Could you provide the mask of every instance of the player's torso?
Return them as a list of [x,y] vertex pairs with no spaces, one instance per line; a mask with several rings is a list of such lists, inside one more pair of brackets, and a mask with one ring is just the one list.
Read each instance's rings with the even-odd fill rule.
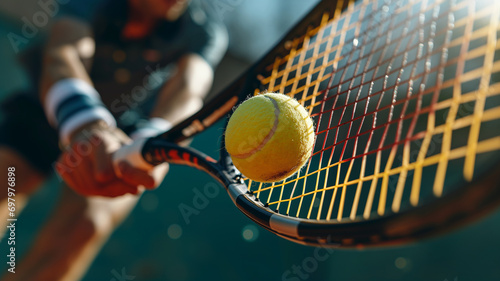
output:
[[[92,24],[96,47],[90,75],[105,104],[113,111],[121,111],[126,108],[133,108],[149,96],[162,84],[160,80],[172,74],[172,66],[168,72],[164,68],[174,62],[185,53],[189,43],[183,31],[189,23],[189,17],[185,15],[175,22],[162,22],[157,25],[150,34],[142,39],[134,40],[126,39],[123,35],[123,29],[127,21],[128,11],[125,1],[120,6],[110,5],[104,7]],[[116,115],[121,112],[112,112]]]

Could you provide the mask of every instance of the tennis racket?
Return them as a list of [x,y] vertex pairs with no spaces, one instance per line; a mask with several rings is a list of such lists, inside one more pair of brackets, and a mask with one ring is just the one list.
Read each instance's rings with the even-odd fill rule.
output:
[[[136,143],[119,151],[119,157],[126,157],[138,167],[166,162],[194,167],[209,173],[224,186],[235,205],[247,216],[261,226],[282,237],[301,244],[351,247],[397,243],[414,240],[448,230],[479,217],[496,207],[500,201],[500,2],[487,0],[387,0],[347,2],[339,0],[321,2],[264,57],[196,114],[164,134]],[[232,109],[251,95],[256,95],[267,90],[280,92],[295,98],[308,110],[315,123],[316,140],[311,158],[298,173],[281,182],[262,183],[249,180],[234,167],[221,138],[220,157],[216,160],[194,149],[176,144],[201,132],[222,118],[230,116]]]

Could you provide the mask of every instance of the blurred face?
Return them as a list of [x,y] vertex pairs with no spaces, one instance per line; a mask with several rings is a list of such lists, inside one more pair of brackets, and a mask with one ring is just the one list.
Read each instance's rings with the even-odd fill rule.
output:
[[144,13],[150,16],[155,19],[165,19],[169,21],[174,21],[178,19],[184,12],[188,5],[190,0],[142,0],[138,2],[142,9]]

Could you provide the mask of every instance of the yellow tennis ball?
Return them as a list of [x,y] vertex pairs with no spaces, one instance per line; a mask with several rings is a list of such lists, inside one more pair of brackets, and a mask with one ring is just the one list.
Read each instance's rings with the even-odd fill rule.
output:
[[225,134],[225,141],[226,149],[230,155],[236,168],[245,176],[252,180],[262,182],[273,182],[283,180],[297,172],[307,161],[311,155],[315,141],[314,126],[312,120],[305,108],[294,99],[288,96],[277,93],[268,93],[252,97],[241,104],[233,113],[228,123]]

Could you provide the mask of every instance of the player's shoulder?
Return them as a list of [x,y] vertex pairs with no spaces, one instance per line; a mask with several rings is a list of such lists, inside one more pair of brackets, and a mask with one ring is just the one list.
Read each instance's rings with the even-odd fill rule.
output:
[[223,23],[221,18],[208,7],[207,6],[204,1],[196,0],[192,0],[184,16],[184,20],[188,28],[197,29],[205,32],[209,36],[216,36],[221,35],[218,33],[225,31],[225,26]]
[[199,54],[212,66],[217,65],[220,61],[227,48],[228,42],[228,36],[227,31],[221,17],[220,17],[209,8],[211,7],[203,4],[207,1],[192,0],[184,16],[185,23],[183,32],[181,33],[188,46],[188,52]]

